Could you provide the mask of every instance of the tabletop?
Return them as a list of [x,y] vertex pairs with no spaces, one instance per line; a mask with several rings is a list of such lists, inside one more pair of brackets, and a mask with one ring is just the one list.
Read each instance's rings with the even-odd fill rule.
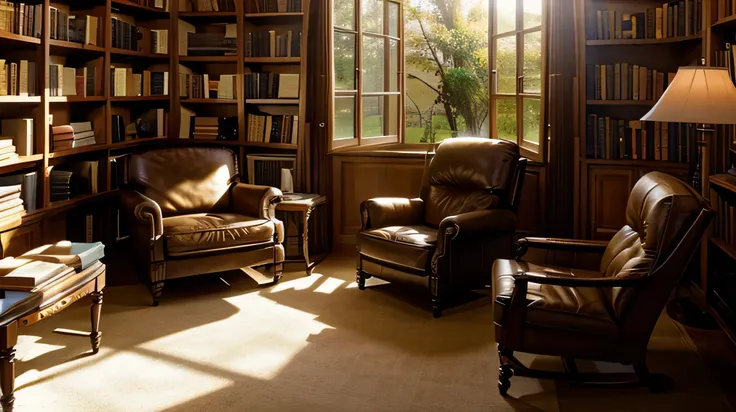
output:
[[317,194],[294,193],[283,194],[283,200],[276,205],[276,209],[282,211],[301,210],[305,210],[311,207],[314,207],[321,204],[326,203],[327,199],[325,196]]

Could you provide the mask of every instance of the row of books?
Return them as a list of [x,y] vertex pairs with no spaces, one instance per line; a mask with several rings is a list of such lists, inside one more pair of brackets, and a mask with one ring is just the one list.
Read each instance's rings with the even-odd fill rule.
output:
[[169,95],[169,72],[160,72],[145,70],[141,73],[133,73],[132,67],[119,67],[111,66],[110,72],[111,88],[111,95],[115,97],[134,96],[144,96]]
[[78,43],[85,44],[99,45],[99,17],[90,15],[70,15],[66,12],[54,7],[50,7],[50,38],[53,39]]
[[731,246],[736,248],[736,203],[728,201],[722,197],[715,195],[711,195],[711,204],[716,212],[715,220],[712,225],[713,231],[713,236],[721,239]]
[[[70,67],[65,67],[59,64],[49,64],[49,92],[50,96],[77,96],[77,69]],[[81,91],[84,91],[85,87],[84,81],[80,82]]]
[[606,65],[586,65],[586,95],[588,100],[658,100],[675,77],[675,73],[667,73],[628,63],[618,63]]
[[718,20],[720,20],[730,16],[736,13],[736,1],[732,0],[712,0],[713,7],[717,9],[716,11]]
[[736,83],[736,54],[734,51],[734,47],[736,47],[736,44],[726,43],[725,50],[721,51],[716,51],[714,61],[712,65],[714,67],[721,67],[729,69],[729,74],[735,85]]
[[224,29],[218,32],[187,32],[187,55],[194,56],[210,56],[233,55],[237,54],[237,24],[225,24],[220,26]]
[[38,95],[38,90],[36,66],[35,62],[27,60],[21,60],[17,62],[8,61],[4,59],[0,59],[0,96],[34,96]]
[[[34,118],[21,118],[19,119],[3,119],[0,123],[0,144],[4,145],[12,145],[14,149],[15,154],[19,156],[29,156],[34,154]],[[0,160],[10,160],[10,158],[5,158]],[[6,143],[7,139],[11,143]]]
[[194,116],[192,122],[192,133],[190,137],[195,139],[214,140],[237,140],[238,128],[238,120],[237,116],[223,117],[214,117]]
[[185,4],[186,8],[183,10],[178,10],[180,11],[219,12],[232,12],[236,11],[235,4],[235,0],[190,0]]
[[43,21],[43,4],[32,5],[7,1],[0,1],[0,30],[2,31],[39,38],[41,37]]
[[610,118],[592,114],[587,116],[586,135],[586,157],[590,159],[613,159],[658,160],[685,163],[689,163],[691,144],[695,137],[696,131],[693,124],[631,121]]
[[37,172],[32,172],[0,176],[0,221],[3,224],[10,220],[20,219],[23,214],[35,212],[36,208]]
[[56,151],[61,151],[96,144],[96,140],[91,122],[78,122],[67,125],[51,126],[53,150]]
[[292,115],[288,115],[248,114],[247,132],[247,140],[250,142],[297,144],[298,128],[298,116]]
[[0,136],[0,162],[12,161],[18,159],[18,155],[16,152],[16,148],[13,144],[13,139],[8,137]]
[[271,13],[302,12],[302,0],[249,0],[246,6],[248,13]]
[[80,161],[69,164],[58,166],[53,169],[50,174],[50,201],[55,202],[67,200],[77,196],[89,194],[94,194],[98,192],[98,161]]
[[277,35],[274,30],[266,31],[248,32],[246,36],[245,53],[245,57],[299,57],[301,45],[301,32],[288,31]]
[[150,38],[151,42],[150,47],[151,53],[158,54],[168,54],[168,30],[150,30],[151,37]]
[[115,48],[134,51],[139,51],[139,41],[142,37],[142,32],[140,28],[136,26],[115,17],[112,17],[112,23],[111,27],[112,37],[112,47]]
[[614,10],[598,10],[589,15],[590,19],[586,25],[586,37],[591,40],[634,39],[662,39],[695,35],[702,32],[702,0],[678,0],[665,3],[660,8],[652,8],[640,13],[624,13]]
[[299,98],[299,74],[273,73],[245,73],[245,95],[246,99],[262,99],[285,98]]

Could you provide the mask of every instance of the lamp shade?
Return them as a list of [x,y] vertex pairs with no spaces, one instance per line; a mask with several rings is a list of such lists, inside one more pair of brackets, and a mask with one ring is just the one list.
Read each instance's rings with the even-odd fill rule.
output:
[[672,82],[667,88],[657,103],[641,120],[647,121],[711,124],[736,124],[736,89],[726,68],[697,67],[681,67]]

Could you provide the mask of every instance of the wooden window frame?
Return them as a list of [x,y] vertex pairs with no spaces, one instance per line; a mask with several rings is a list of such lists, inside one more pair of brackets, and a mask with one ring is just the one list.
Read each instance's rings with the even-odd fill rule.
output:
[[[331,79],[330,84],[331,96],[328,108],[332,121],[332,129],[330,136],[330,150],[395,143],[403,141],[405,119],[404,96],[404,49],[403,0],[379,0],[384,2],[383,13],[383,33],[389,33],[389,3],[394,3],[398,5],[398,37],[385,34],[375,33],[362,30],[361,19],[361,12],[362,0],[353,0],[354,9],[353,18],[354,30],[335,27],[333,18],[334,0],[328,1],[329,13],[328,25],[330,30],[329,43],[331,68],[330,75]],[[390,40],[397,41],[398,56],[397,67],[397,91],[369,92],[363,92],[363,40],[364,36],[383,39],[385,44],[384,51],[384,85],[390,81]],[[363,97],[384,96],[383,106],[388,109],[390,96],[397,96],[399,112],[396,127],[396,134],[385,133],[390,125],[385,121],[388,117],[384,111],[384,136],[363,137]],[[334,79],[334,37],[336,32],[354,34],[356,39],[355,62],[355,90],[336,90]],[[334,100],[341,97],[351,97],[355,98],[354,117],[354,138],[334,140],[335,115]]]
[[[522,155],[536,161],[543,161],[546,147],[547,137],[545,96],[547,76],[546,71],[546,45],[547,41],[546,20],[548,9],[548,0],[542,0],[542,21],[540,25],[528,28],[524,28],[523,18],[524,14],[524,0],[516,0],[516,22],[514,30],[496,34],[496,6],[499,1],[510,1],[508,0],[489,0],[489,68],[490,72],[489,81],[489,105],[490,133],[492,138],[497,138],[497,126],[496,109],[497,101],[507,99],[514,99],[516,103],[517,131],[517,137],[516,142],[520,147]],[[516,93],[497,93],[496,50],[497,40],[513,36],[516,40]],[[524,69],[524,35],[541,32],[541,85],[539,93],[525,93],[523,89]],[[524,101],[538,100],[540,104],[540,114],[539,137],[538,143],[524,140]]]

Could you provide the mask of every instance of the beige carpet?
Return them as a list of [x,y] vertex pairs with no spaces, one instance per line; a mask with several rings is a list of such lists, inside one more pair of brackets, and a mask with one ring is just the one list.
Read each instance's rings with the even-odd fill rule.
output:
[[[360,292],[354,282],[353,256],[333,256],[317,268],[311,278],[292,271],[276,287],[260,288],[250,279],[236,272],[221,276],[232,285],[228,287],[215,276],[185,279],[168,285],[160,308],[150,307],[146,289],[141,285],[106,289],[102,320],[103,346],[98,355],[88,356],[88,339],[50,333],[55,327],[88,330],[88,299],[78,303],[64,312],[25,330],[18,348],[16,411],[402,411],[679,411],[729,411],[721,393],[715,388],[690,342],[670,319],[661,319],[652,338],[650,360],[653,371],[669,373],[678,382],[675,392],[655,396],[642,389],[610,390],[573,389],[564,384],[513,377],[509,398],[501,398],[496,390],[497,358],[493,335],[490,298],[485,297],[446,312],[444,317],[434,321],[426,307],[426,301],[390,285],[377,285]],[[523,359],[537,366],[560,367],[556,359],[528,356]]]

